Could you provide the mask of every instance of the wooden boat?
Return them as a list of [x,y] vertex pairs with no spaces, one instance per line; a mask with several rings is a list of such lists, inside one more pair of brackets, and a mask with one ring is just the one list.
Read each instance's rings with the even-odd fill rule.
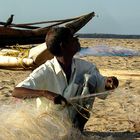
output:
[[[24,24],[11,24],[11,26],[9,27],[5,27],[1,25],[4,25],[4,22],[0,22],[1,26],[0,27],[0,44],[1,48],[3,46],[9,45],[7,46],[19,44],[21,45],[30,44],[34,44],[43,43],[45,41],[45,37],[47,33],[48,30],[53,26],[57,26],[62,24],[66,24],[62,26],[64,26],[69,27],[72,31],[74,33],[81,29],[91,18],[95,15],[94,12],[88,14],[74,18],[62,20],[51,21],[45,22],[44,23],[51,23],[53,24],[46,27],[37,27],[32,25],[38,24],[43,22],[34,23]],[[29,28],[27,29],[18,29],[20,28]]]
[[[15,29],[11,27],[0,27],[0,45],[5,45],[24,44],[32,44],[43,43],[39,45],[28,50],[26,51],[29,51],[25,54],[22,52],[17,53],[19,52],[16,50],[7,50],[0,51],[0,68],[5,69],[33,69],[44,63],[47,60],[52,58],[54,56],[48,52],[47,47],[45,41],[45,37],[47,33],[47,32],[52,26],[56,26],[62,24],[63,24],[66,22],[71,21],[71,22],[64,25],[66,27],[70,28],[72,33],[74,34],[75,33],[79,30],[94,16],[94,12],[81,16],[77,18],[62,20],[58,20],[60,21],[50,26],[42,28],[35,27],[37,29],[20,30],[22,29]],[[29,28],[34,26],[30,26],[30,24],[24,24],[22,27],[24,27]],[[21,25],[17,25],[20,26],[21,28],[21,26]],[[22,54],[21,56],[20,53]]]

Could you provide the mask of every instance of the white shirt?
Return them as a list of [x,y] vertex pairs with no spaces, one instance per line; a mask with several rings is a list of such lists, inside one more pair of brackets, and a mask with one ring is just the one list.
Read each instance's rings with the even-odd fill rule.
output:
[[[32,89],[45,90],[47,90],[61,95],[68,99],[71,97],[72,97],[83,94],[89,94],[89,92],[84,88],[88,86],[87,84],[89,81],[92,86],[94,91],[95,92],[101,92],[105,90],[105,77],[102,76],[99,72],[95,65],[91,63],[81,59],[73,58],[71,74],[71,76],[68,84],[66,77],[66,76],[63,70],[57,60],[55,56],[53,59],[47,61],[32,72],[29,76],[29,77],[19,84],[18,83],[17,87],[24,87]],[[90,101],[89,109],[90,107],[91,109],[92,104]]]

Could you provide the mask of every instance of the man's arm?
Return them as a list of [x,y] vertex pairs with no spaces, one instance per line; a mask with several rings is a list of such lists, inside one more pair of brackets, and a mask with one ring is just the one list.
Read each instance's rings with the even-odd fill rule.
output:
[[58,95],[58,94],[45,90],[36,90],[23,87],[15,87],[15,88],[12,93],[12,96],[18,98],[30,98],[41,97],[45,97],[49,99],[54,100],[52,99]]
[[50,100],[51,100],[56,104],[63,104],[64,101],[65,105],[67,103],[66,99],[62,96],[56,93],[45,90],[38,90],[30,89],[23,87],[15,87],[15,88],[12,93],[12,96],[18,98],[24,98],[22,99],[29,98],[44,97],[45,97]]
[[[103,92],[108,90],[112,90],[118,87],[119,83],[118,79],[114,76],[107,77],[100,74],[99,69],[98,71],[97,67],[93,67],[90,72],[91,76],[89,80],[89,88],[91,93],[95,93],[93,92],[98,93]],[[100,95],[102,96],[98,96],[98,98],[104,99],[108,96],[106,95]]]

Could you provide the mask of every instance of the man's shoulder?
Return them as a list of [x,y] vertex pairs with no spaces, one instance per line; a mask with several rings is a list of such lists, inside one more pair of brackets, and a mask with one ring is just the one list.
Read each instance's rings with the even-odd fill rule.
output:
[[33,73],[41,72],[50,71],[51,71],[51,63],[52,65],[51,61],[53,60],[48,60],[43,64],[42,64],[33,71]]
[[75,64],[81,66],[91,67],[95,67],[97,66],[93,63],[82,59],[76,58],[74,58]]

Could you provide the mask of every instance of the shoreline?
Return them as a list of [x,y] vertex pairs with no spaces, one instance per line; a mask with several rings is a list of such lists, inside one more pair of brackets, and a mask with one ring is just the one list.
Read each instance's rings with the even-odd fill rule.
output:
[[90,33],[77,33],[77,35],[81,38],[98,38],[113,39],[140,39],[140,35],[138,34],[135,35],[131,34],[112,34],[98,33],[92,33],[94,34]]

